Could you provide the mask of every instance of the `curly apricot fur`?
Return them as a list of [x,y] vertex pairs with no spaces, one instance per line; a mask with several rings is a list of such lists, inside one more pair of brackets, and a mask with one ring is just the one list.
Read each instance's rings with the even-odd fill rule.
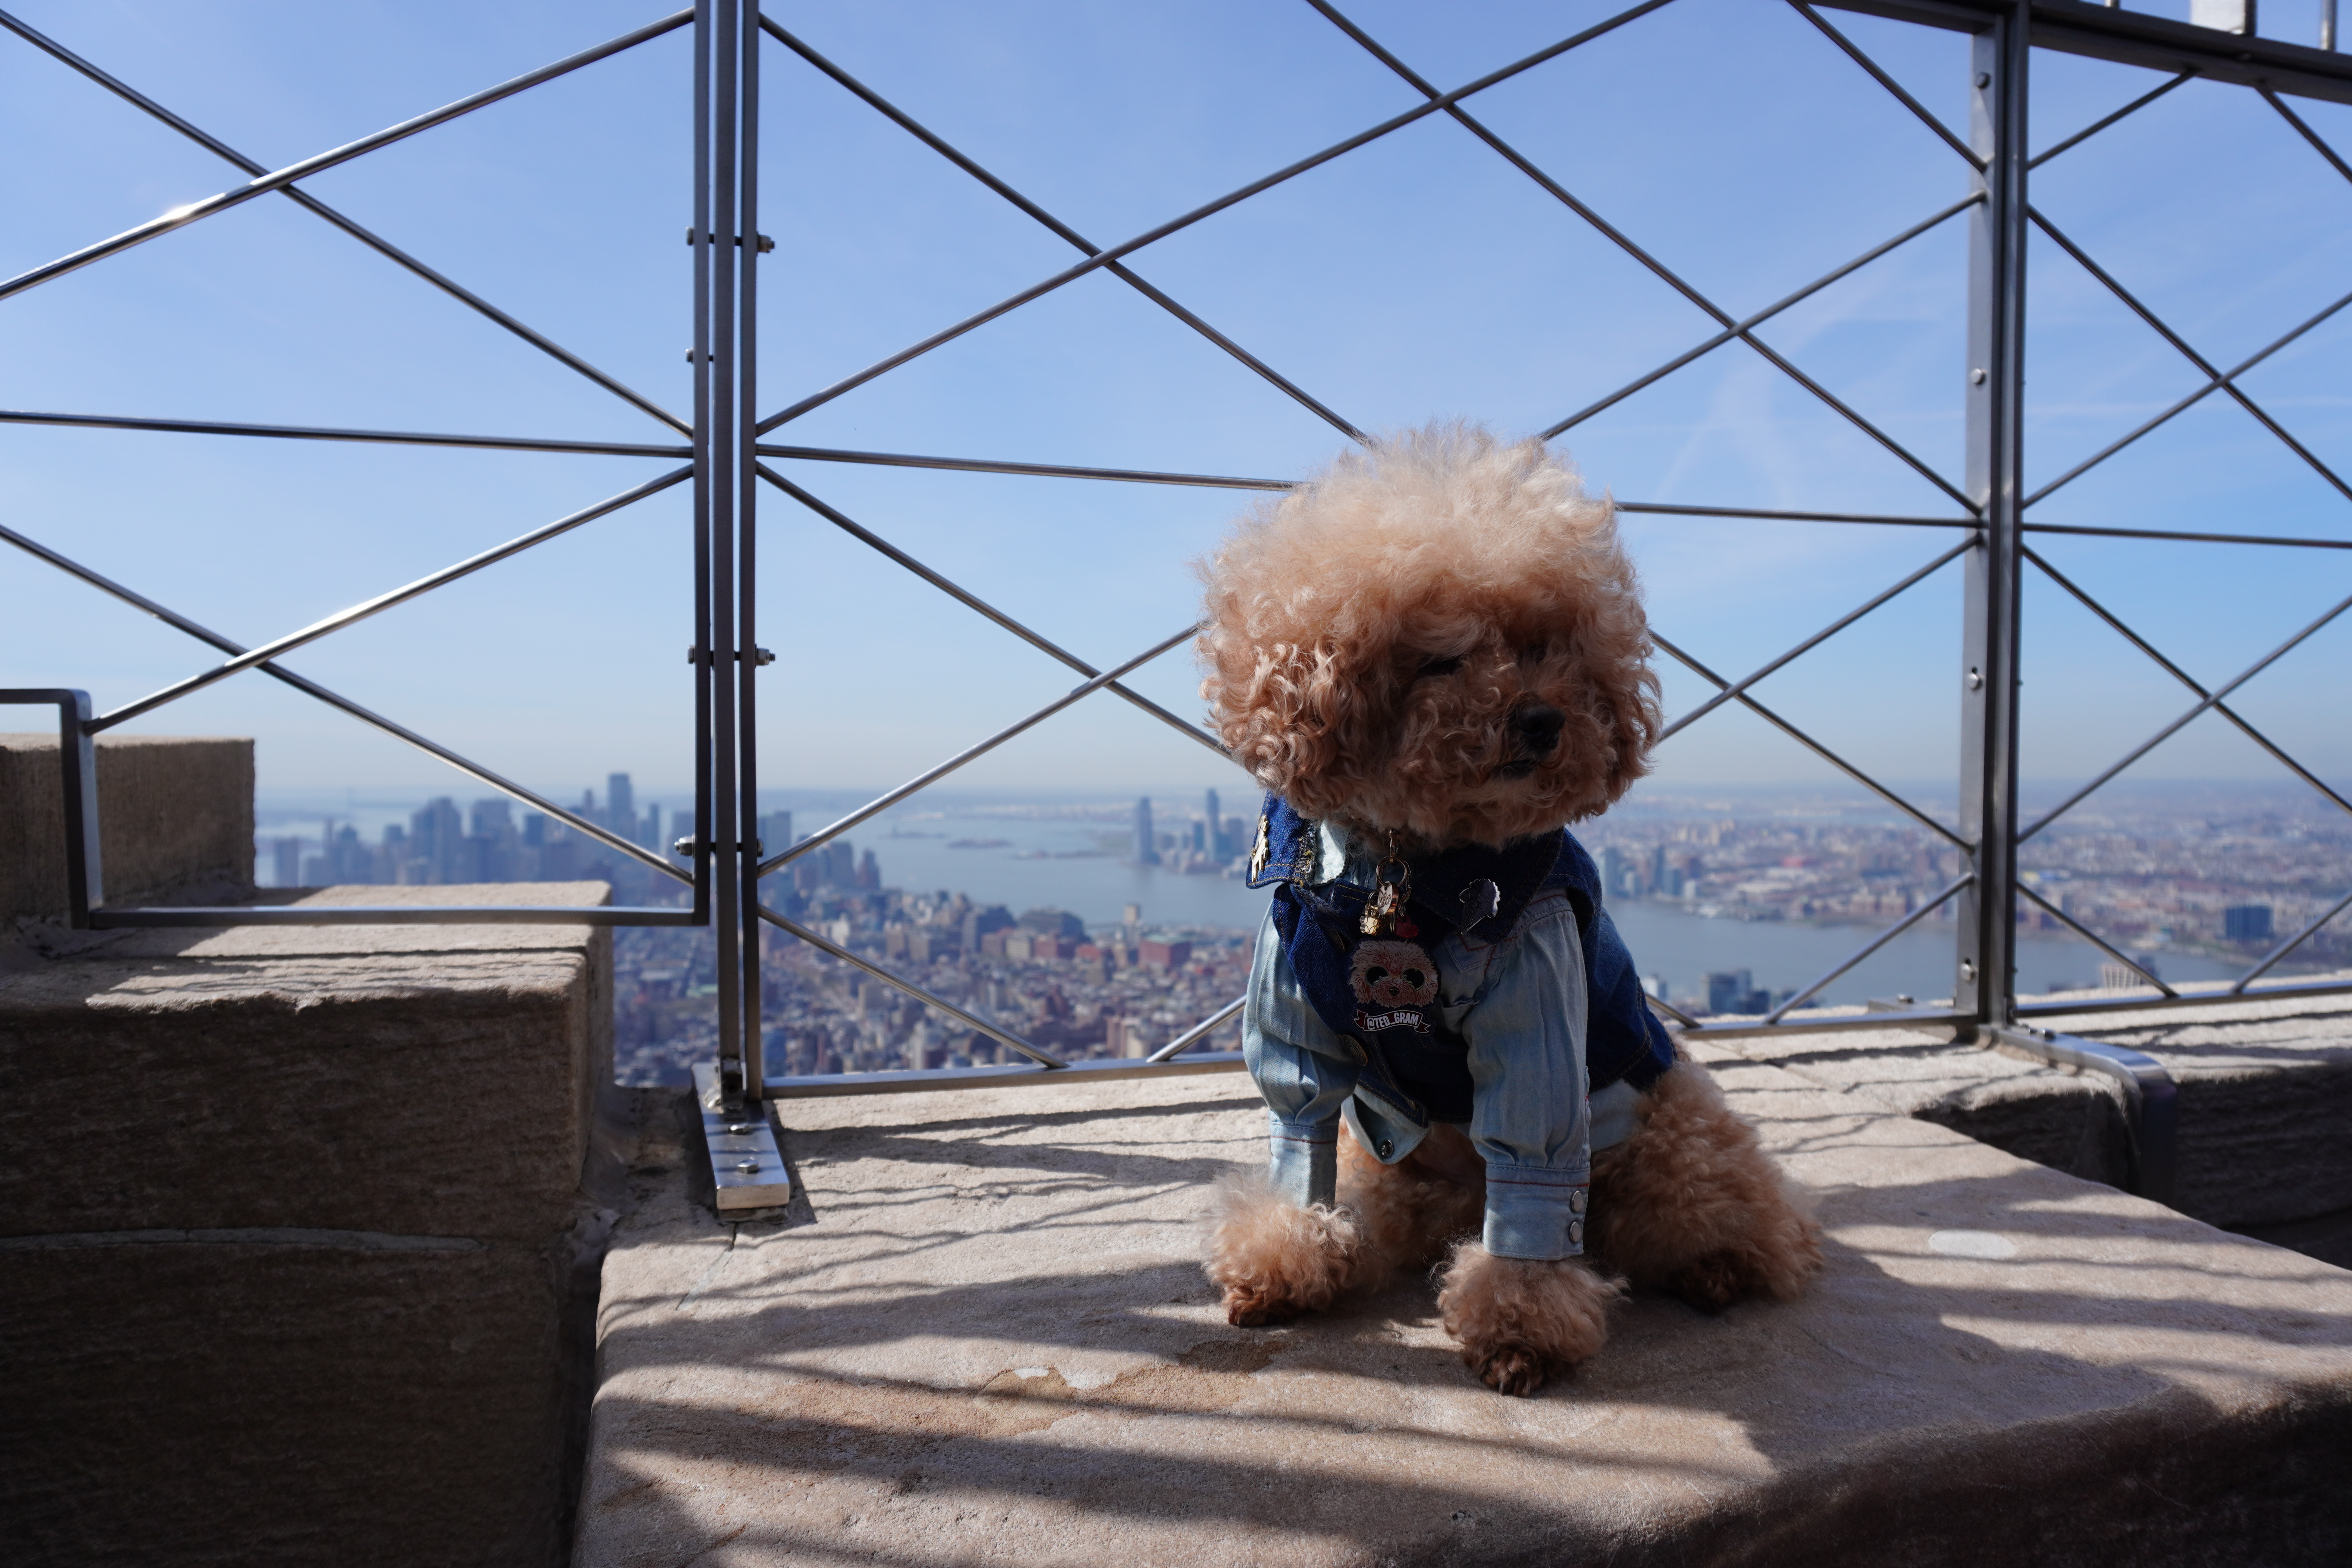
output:
[[[1453,423],[1394,436],[1353,453],[1244,519],[1202,571],[1208,588],[1199,650],[1214,728],[1243,766],[1303,814],[1367,828],[1397,828],[1427,844],[1499,843],[1600,813],[1642,775],[1660,723],[1649,637],[1634,571],[1618,539],[1612,504],[1585,495],[1574,468],[1534,440],[1507,446],[1475,426]],[[1563,715],[1559,741],[1526,776],[1510,776],[1512,713],[1536,700]],[[1433,679],[1432,663],[1460,661]]]

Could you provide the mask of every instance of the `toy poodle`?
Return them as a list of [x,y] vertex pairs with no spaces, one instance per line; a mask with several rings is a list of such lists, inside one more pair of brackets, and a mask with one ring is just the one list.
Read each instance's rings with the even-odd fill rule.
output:
[[1525,1394],[1596,1352],[1628,1280],[1714,1310],[1746,1297],[1792,1297],[1819,1266],[1819,1231],[1752,1131],[1651,1014],[1588,857],[1564,825],[1600,814],[1642,775],[1660,722],[1645,614],[1608,500],[1587,498],[1574,470],[1535,440],[1507,446],[1475,427],[1452,424],[1378,441],[1255,510],[1204,566],[1203,693],[1224,744],[1269,792],[1250,856],[1250,885],[1273,888],[1243,1015],[1246,1062],[1269,1108],[1268,1175],[1228,1189],[1207,1265],[1234,1324],[1275,1322],[1444,1258],[1441,1321],[1478,1377],[1500,1392]]

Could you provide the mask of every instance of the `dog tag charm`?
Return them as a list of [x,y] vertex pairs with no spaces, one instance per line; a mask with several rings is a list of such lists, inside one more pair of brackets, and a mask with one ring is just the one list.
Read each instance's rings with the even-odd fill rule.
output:
[[1376,870],[1376,884],[1360,922],[1360,933],[1368,937],[1388,937],[1397,933],[1398,922],[1402,916],[1410,888],[1410,868],[1398,848],[1398,835],[1392,830],[1389,833],[1387,849]]
[[1463,926],[1465,931],[1496,915],[1499,909],[1499,889],[1494,881],[1483,879],[1471,883],[1461,894],[1460,902],[1463,912]]

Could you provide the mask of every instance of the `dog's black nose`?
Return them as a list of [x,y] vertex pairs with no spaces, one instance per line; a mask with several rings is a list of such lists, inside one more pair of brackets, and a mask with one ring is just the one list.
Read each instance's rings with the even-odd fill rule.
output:
[[1523,754],[1538,759],[1549,756],[1556,746],[1564,725],[1564,714],[1549,705],[1535,703],[1517,710],[1510,716],[1509,726],[1513,740]]

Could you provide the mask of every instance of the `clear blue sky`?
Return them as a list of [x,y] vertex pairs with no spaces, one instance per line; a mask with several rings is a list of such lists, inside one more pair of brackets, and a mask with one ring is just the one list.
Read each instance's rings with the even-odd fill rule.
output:
[[[1466,415],[1513,435],[1540,428],[1712,332],[1712,323],[1459,127],[1435,116],[1139,253],[1136,269],[1365,428]],[[262,199],[0,304],[0,407],[660,441],[663,428],[279,198]],[[778,5],[771,14],[1097,243],[1114,242],[1413,104],[1418,95],[1304,4],[1074,4]],[[1683,0],[1470,101],[1474,113],[1729,310],[1748,312],[1964,195],[1965,166],[1781,0]],[[259,641],[652,476],[656,462],[0,426],[0,516],[241,641]],[[688,36],[683,32],[320,177],[306,187],[672,408],[688,408]],[[687,508],[677,491],[299,653],[290,665],[536,785],[569,793],[619,768],[656,789],[688,777]],[[819,445],[1282,477],[1324,461],[1343,439],[1113,278],[1096,274],[783,428],[774,438]],[[766,47],[762,406],[776,407],[1071,262],[1070,248],[772,42]],[[14,0],[16,13],[272,167],[344,142],[656,17],[654,4],[239,4]],[[2034,201],[2216,362],[2230,363],[2352,288],[2352,188],[2252,94],[2194,83],[2035,174]],[[764,775],[801,786],[893,783],[1066,689],[1067,672],[775,496],[763,510]],[[1187,568],[1245,500],[1231,492],[784,464],[816,493],[1092,660],[1116,661],[1185,625],[1197,593]],[[1951,503],[1744,347],[1730,345],[1570,432],[1562,442],[1595,486],[1633,500],[1948,514]],[[0,273],[10,275],[240,180],[235,171],[12,37],[0,37]],[[1940,531],[1629,517],[1659,628],[1727,673],[1741,672],[1943,549]],[[1947,475],[1959,477],[1963,254],[1958,220],[1774,321],[1765,338]],[[2046,551],[2202,680],[2223,679],[2352,586],[2352,554],[2052,540]],[[2218,396],[2036,508],[2046,521],[2352,537],[2352,505]],[[1957,566],[1759,689],[1790,717],[1889,777],[1948,779],[1956,755]],[[2036,241],[2029,360],[2033,482],[2060,473],[2202,379],[2061,253]],[[2029,593],[2026,772],[2084,775],[2187,705],[2182,689],[2038,583]],[[17,554],[0,550],[0,668],[11,684],[79,684],[110,706],[204,666],[209,651]],[[265,786],[436,784],[438,766],[254,675],[141,721],[144,731],[257,735]],[[1232,770],[1110,699],[1093,699],[971,773],[981,786],[1237,784]],[[1429,6],[1383,0],[1349,15],[1439,86],[1455,86],[1609,14],[1595,3]],[[2341,785],[2352,783],[2344,685],[2352,626],[2338,625],[2248,689],[2242,708]],[[2244,382],[2322,459],[2352,473],[2352,310]],[[1750,718],[1722,711],[1661,754],[1666,783],[1816,779],[1824,770]],[[1958,36],[1829,13],[1936,112],[1962,124],[1968,54]],[[2046,146],[2161,80],[2121,67],[2037,54],[2034,140]],[[2210,721],[2150,759],[2147,776],[2268,775],[2251,747]],[[1180,651],[1137,682],[1179,711],[1197,711],[1194,672]],[[2305,40],[2313,6],[2270,4],[2264,30]],[[2347,154],[2352,109],[2297,104]],[[1665,660],[1671,710],[1706,690]]]

